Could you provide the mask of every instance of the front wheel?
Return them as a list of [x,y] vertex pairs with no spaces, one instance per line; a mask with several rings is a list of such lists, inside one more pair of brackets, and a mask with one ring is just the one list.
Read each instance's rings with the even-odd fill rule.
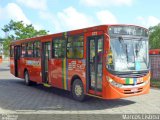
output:
[[74,80],[72,87],[71,93],[72,91],[72,96],[75,100],[79,101],[83,101],[85,98],[84,89],[82,81],[79,79],[75,79],[77,80]]

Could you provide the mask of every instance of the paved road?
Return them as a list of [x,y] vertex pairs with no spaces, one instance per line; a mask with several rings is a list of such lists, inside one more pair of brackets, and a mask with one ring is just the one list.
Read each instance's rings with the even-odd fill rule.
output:
[[149,94],[140,96],[131,97],[123,99],[113,100],[103,100],[95,98],[90,98],[86,101],[82,103],[73,100],[70,97],[69,93],[65,91],[56,89],[54,88],[46,88],[40,85],[34,86],[25,86],[23,80],[21,79],[16,78],[12,75],[10,74],[9,69],[6,64],[0,64],[0,113],[24,113],[41,114],[39,113],[46,114],[57,114],[91,114],[118,114],[139,113],[148,113],[159,114],[160,112],[160,89],[151,89]]

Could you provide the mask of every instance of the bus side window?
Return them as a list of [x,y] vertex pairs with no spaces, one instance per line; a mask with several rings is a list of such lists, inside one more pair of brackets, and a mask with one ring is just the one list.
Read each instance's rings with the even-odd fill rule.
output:
[[84,37],[83,35],[75,35],[77,36],[72,36],[68,37],[67,48],[67,58],[83,58],[83,51],[84,53],[83,49]]
[[36,57],[40,57],[40,41],[35,41],[34,44],[33,56]]
[[66,42],[65,38],[57,38],[53,40],[53,45],[52,43],[53,47],[51,48],[53,48],[52,52],[53,50],[52,54],[53,53],[52,57],[55,58],[65,58],[66,54],[65,56],[66,52]]
[[68,58],[72,58],[73,56],[73,52],[72,48],[67,48],[67,56]]
[[21,55],[22,57],[26,57],[26,49],[27,45],[28,44],[24,43],[22,44],[22,48],[21,52],[22,50]]
[[31,42],[29,42],[27,46],[27,57],[33,57],[33,43]]

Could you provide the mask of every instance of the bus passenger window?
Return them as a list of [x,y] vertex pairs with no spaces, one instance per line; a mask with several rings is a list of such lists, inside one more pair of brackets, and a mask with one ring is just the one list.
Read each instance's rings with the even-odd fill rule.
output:
[[28,44],[24,43],[22,45],[22,51],[21,55],[22,57],[26,57],[26,49],[27,45]]
[[54,58],[65,58],[66,50],[66,42],[65,38],[57,38],[53,40],[53,51],[52,49],[53,53],[52,51],[53,55],[52,54],[53,57]]
[[36,41],[35,43],[34,41],[34,47],[33,56],[36,57],[40,57],[40,41]]
[[31,42],[29,42],[27,48],[27,57],[33,57],[33,43]]
[[73,53],[72,48],[67,48],[67,56],[68,58],[72,58],[73,57]]
[[77,47],[79,48],[75,48],[75,54],[76,58],[83,58],[83,47]]
[[84,39],[83,35],[78,35],[80,36],[72,36],[68,38],[67,47],[67,57],[70,58],[83,58],[83,43]]

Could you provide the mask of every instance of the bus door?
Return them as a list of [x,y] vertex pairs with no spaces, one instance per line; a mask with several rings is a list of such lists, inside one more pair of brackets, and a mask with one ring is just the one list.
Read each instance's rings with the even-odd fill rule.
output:
[[101,94],[102,90],[102,67],[103,69],[102,65],[103,51],[103,35],[99,35],[101,36],[88,36],[87,39],[87,89],[88,93],[89,93],[100,96],[103,94]]
[[21,48],[18,44],[17,46],[14,46],[14,63],[15,67],[14,65],[15,76],[18,77],[18,73],[19,69],[20,65],[19,67],[20,62]]
[[42,64],[42,69],[41,67],[42,71],[42,80],[44,83],[48,83],[49,81],[48,82],[49,78],[48,72],[49,74],[48,69],[49,65],[48,67],[49,60],[51,57],[51,43],[49,42],[45,42],[43,43],[42,44],[42,62],[41,60]]

